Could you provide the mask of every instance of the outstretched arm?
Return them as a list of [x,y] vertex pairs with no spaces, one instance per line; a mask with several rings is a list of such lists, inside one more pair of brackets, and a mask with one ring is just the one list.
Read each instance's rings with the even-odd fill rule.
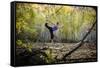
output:
[[61,28],[65,25],[60,24],[58,27],[59,28]]
[[61,28],[65,25],[61,24],[63,25],[60,25],[60,29]]

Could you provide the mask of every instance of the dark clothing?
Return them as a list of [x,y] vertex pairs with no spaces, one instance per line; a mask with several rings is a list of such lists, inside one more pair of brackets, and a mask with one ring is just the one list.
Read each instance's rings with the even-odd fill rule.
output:
[[47,22],[46,24],[45,22],[45,27],[48,28],[49,32],[50,30],[51,39],[53,39],[54,38],[53,29],[52,27],[48,26]]
[[57,27],[56,25],[52,27],[52,30],[55,31],[59,28]]

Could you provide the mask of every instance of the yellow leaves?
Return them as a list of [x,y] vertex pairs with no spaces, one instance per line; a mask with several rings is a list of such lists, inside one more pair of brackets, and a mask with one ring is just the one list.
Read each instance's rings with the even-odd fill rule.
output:
[[[59,22],[61,26],[62,23],[64,25],[60,30],[63,35],[67,37],[66,38],[70,37],[71,38],[73,36],[77,36],[78,32],[79,34],[80,28],[80,27],[84,26],[89,25],[96,21],[96,12],[93,8],[89,7],[83,7],[73,6],[69,6],[65,5],[67,6],[56,5],[52,5],[42,4],[44,5],[38,4],[28,4],[30,5],[26,4],[21,4],[19,5],[18,3],[18,6],[16,14],[17,14],[16,17],[16,28],[18,33],[21,33],[23,30],[23,33],[29,35],[28,37],[32,39],[36,38],[34,39],[36,39],[40,32],[42,32],[43,28],[44,30],[44,25],[47,21],[47,23],[52,23],[56,24],[54,23]],[[39,24],[40,26],[36,28],[34,27],[38,25],[35,24]]]
[[84,12],[84,22],[88,24],[90,23],[90,24],[94,22],[95,22],[96,18],[96,12],[93,8],[87,7],[85,11]]
[[31,16],[30,13],[26,13],[25,16],[26,14],[25,18],[27,19],[30,19]]
[[34,8],[38,8],[38,4],[33,4],[32,7]]
[[73,11],[74,10],[73,7],[67,6],[65,6],[61,9],[65,12],[63,13],[68,13]]

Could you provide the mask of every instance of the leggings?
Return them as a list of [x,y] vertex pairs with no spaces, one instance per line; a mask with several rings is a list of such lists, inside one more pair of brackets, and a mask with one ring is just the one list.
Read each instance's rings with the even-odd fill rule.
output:
[[50,33],[51,39],[55,38],[54,37],[53,31],[52,27],[51,27],[47,25],[49,24],[45,23],[45,27],[48,28],[48,29]]

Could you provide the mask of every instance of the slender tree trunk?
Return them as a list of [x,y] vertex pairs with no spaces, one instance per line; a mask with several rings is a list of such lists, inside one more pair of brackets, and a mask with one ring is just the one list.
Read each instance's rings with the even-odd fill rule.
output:
[[85,40],[92,30],[96,23],[96,21],[92,26],[87,33],[80,42],[79,45],[72,50],[70,52],[65,54],[61,60],[62,60],[66,61],[66,57],[69,55],[70,55],[74,52],[80,47],[84,44],[84,40]]

